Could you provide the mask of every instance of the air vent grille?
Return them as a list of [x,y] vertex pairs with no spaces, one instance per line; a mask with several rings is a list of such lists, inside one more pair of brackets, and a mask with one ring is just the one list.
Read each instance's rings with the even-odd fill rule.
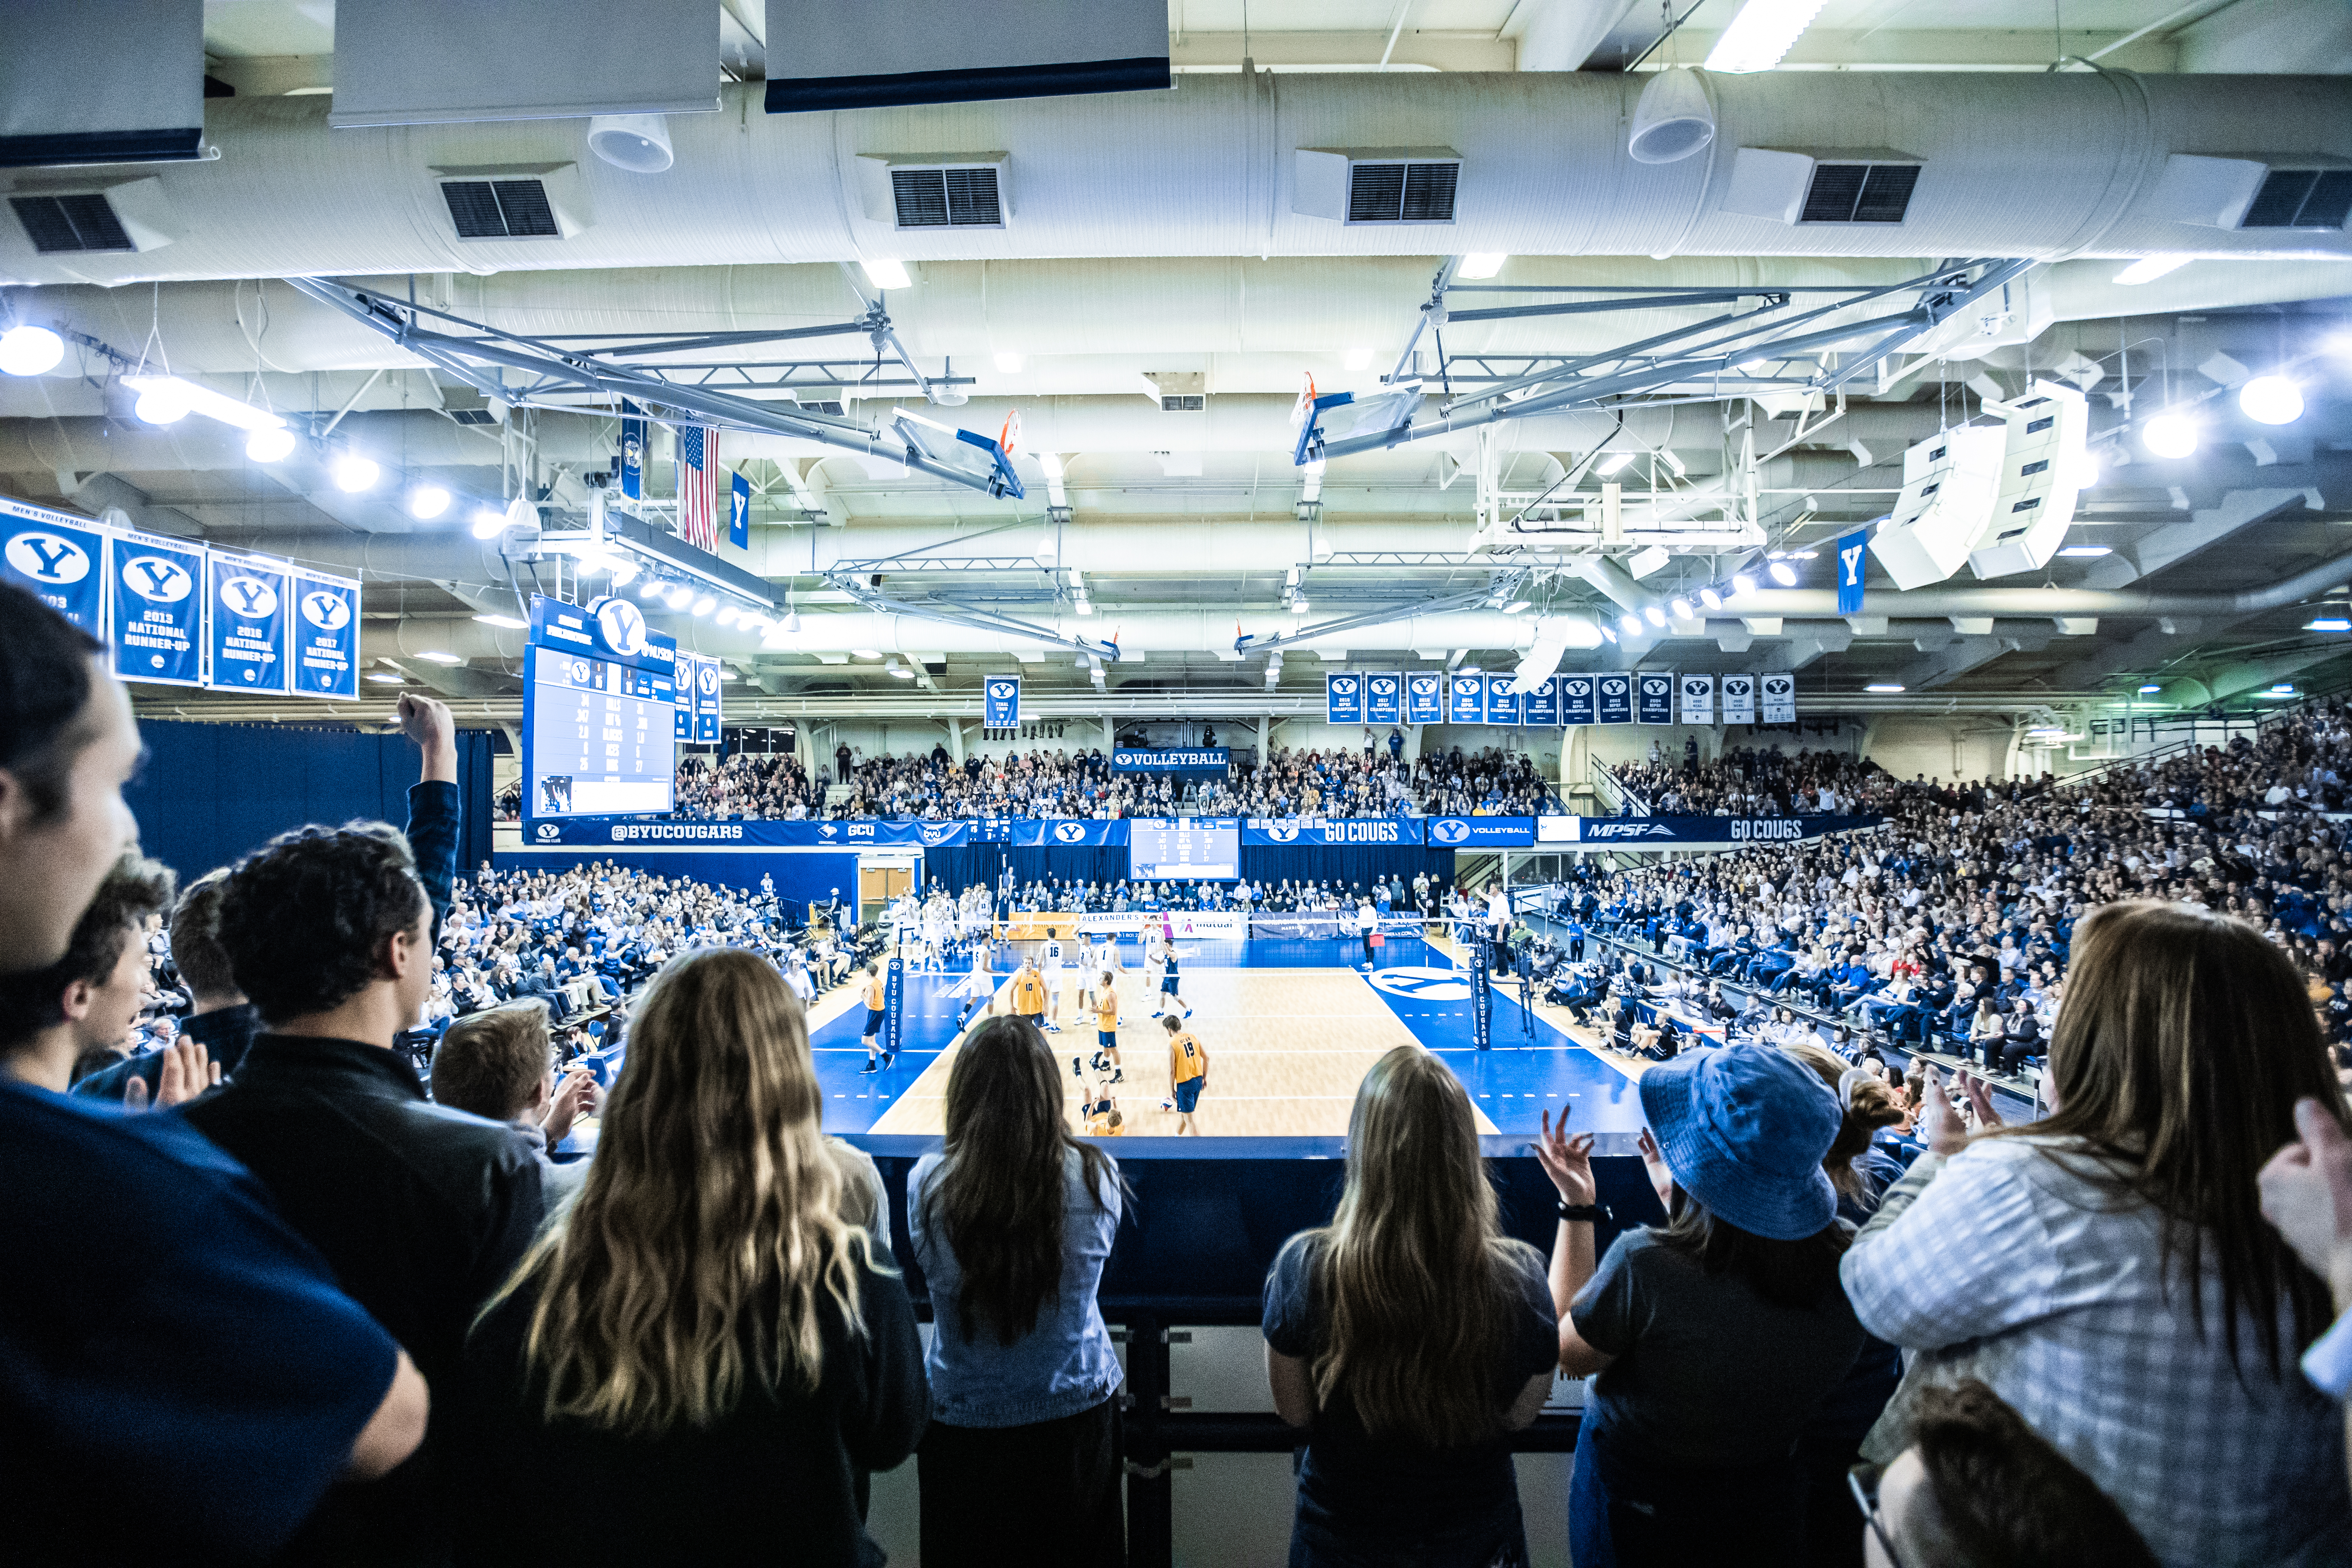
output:
[[1799,218],[1802,223],[1903,223],[1919,173],[1918,165],[1824,163],[1816,165]]
[[441,187],[459,238],[556,237],[562,233],[541,181],[531,177],[516,179],[444,181]]
[[2310,230],[2342,229],[2352,214],[2352,170],[2272,170],[2262,184],[2239,226],[2242,228],[2283,228]]
[[837,399],[813,401],[800,401],[798,405],[803,411],[814,412],[837,417],[844,416],[844,404]]
[[891,170],[891,184],[898,227],[904,228],[954,226],[1003,226],[997,169],[990,165],[966,167],[900,168]]
[[487,426],[498,423],[496,416],[488,408],[462,408],[446,411],[449,417],[457,424],[471,426]]
[[102,194],[11,196],[10,203],[38,254],[131,251],[136,248]]
[[1449,223],[1453,221],[1460,163],[1449,161],[1358,163],[1349,165],[1349,223]]
[[1205,398],[1203,395],[1193,394],[1190,395],[1163,395],[1160,401],[1163,412],[1205,412]]

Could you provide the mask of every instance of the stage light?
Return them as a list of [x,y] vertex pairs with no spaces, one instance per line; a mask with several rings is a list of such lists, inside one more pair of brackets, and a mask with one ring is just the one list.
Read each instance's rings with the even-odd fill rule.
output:
[[2147,257],[2133,262],[2114,275],[2112,282],[2116,285],[2129,287],[2151,281],[2165,276],[2188,264],[2192,258],[2186,255]]
[[710,616],[717,607],[718,602],[715,596],[706,593],[695,598],[691,607],[691,613],[698,617]]
[[185,417],[191,411],[189,403],[178,386],[171,382],[159,380],[148,383],[136,400],[133,412],[138,418],[152,425],[162,426],[176,423]]
[[1821,10],[1824,0],[1748,0],[1718,37],[1705,62],[1705,69],[1730,74],[1759,72],[1774,68]]
[[2112,547],[2091,545],[2069,545],[2062,548],[2055,553],[2062,557],[2084,559],[2102,557],[2112,553]]
[[529,622],[519,618],[497,613],[476,614],[472,618],[477,622],[506,629],[528,629]]
[[878,289],[904,289],[910,286],[910,277],[903,262],[894,259],[861,260],[860,265],[871,283]]
[[624,557],[614,556],[608,558],[606,565],[610,575],[611,585],[615,589],[625,586],[635,578],[640,569],[635,563]]
[[634,174],[658,174],[669,168],[675,160],[665,115],[657,113],[597,115],[590,117],[587,142],[590,150],[600,161]]
[[2162,689],[2159,683],[2150,682],[2141,684],[2137,689],[2138,694],[2146,695],[2158,693]]
[[1865,692],[1876,694],[1895,694],[1904,692],[1906,689],[1903,684],[1889,682],[1876,682],[1868,684],[1864,688]]
[[1617,633],[1604,623],[1598,628],[1602,638],[1612,645],[1615,645],[1618,641]]
[[1692,618],[1692,605],[1686,598],[1677,596],[1670,602],[1670,610],[1674,620],[1686,621]]
[[2200,436],[2196,424],[2186,416],[2168,412],[2157,415],[2148,420],[2142,429],[2142,441],[2152,455],[2168,459],[2187,458],[2197,450]]
[[2303,395],[2294,382],[2283,375],[2273,374],[2253,377],[2243,384],[2239,392],[2240,406],[2247,417],[2266,425],[2285,425],[2300,417],[2305,408]]
[[498,509],[486,505],[477,509],[471,519],[470,529],[473,537],[478,540],[488,540],[497,537],[506,524],[503,512]]
[[44,374],[62,361],[65,343],[59,335],[47,328],[21,324],[0,334],[0,372],[19,377]]
[[1786,561],[1775,561],[1769,563],[1768,571],[1773,581],[1784,587],[1793,587],[1798,580],[1794,570]]
[[1699,592],[1700,600],[1706,609],[1710,611],[1720,610],[1723,603],[1722,596],[1712,584],[1702,588]]
[[662,579],[656,576],[647,578],[639,590],[641,599],[650,600],[665,591],[666,585]]
[[368,489],[376,483],[381,474],[381,468],[374,460],[354,454],[347,453],[335,458],[331,466],[331,474],[337,486],[344,491],[355,493]]
[[439,486],[427,484],[416,487],[410,491],[406,505],[411,515],[421,521],[429,521],[439,516],[447,510],[451,501],[450,492]]
[[669,609],[675,612],[684,612],[694,601],[695,594],[693,589],[683,584],[675,584],[667,590],[664,601]]
[[1641,635],[1643,622],[1638,613],[1628,611],[1620,617],[1620,624],[1625,635],[1629,637]]
[[999,352],[993,354],[993,364],[999,372],[1006,374],[1018,374],[1024,369],[1024,362],[1021,353],[1007,352]]
[[281,427],[255,430],[248,438],[246,448],[247,458],[261,463],[274,463],[289,455],[296,446],[296,438],[291,431]]
[[1736,595],[1744,596],[1756,592],[1756,584],[1751,574],[1741,573],[1733,576],[1732,584]]
[[1665,626],[1665,616],[1664,611],[1654,604],[1643,607],[1643,614],[1652,626],[1661,628]]
[[1458,279],[1469,280],[1482,280],[1496,277],[1507,258],[1507,253],[1470,253],[1465,255],[1455,274]]

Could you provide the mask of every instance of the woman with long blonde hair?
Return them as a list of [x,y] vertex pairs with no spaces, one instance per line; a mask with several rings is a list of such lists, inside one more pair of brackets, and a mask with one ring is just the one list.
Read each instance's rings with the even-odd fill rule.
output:
[[1417,1046],[1402,1046],[1377,1061],[1360,1087],[1350,1121],[1344,1191],[1330,1226],[1296,1235],[1278,1256],[1265,1289],[1263,1330],[1276,1407],[1291,1425],[1309,1428],[1290,1549],[1292,1568],[1399,1564],[1430,1568],[1520,1568],[1528,1555],[1507,1435],[1535,1419],[1549,1387],[1559,1342],[1542,1254],[1503,1235],[1466,1091],[1440,1059]]
[[863,1204],[819,1130],[822,1101],[799,1003],[774,968],[745,950],[707,948],[674,959],[646,989],[634,1015],[625,1068],[607,1101],[595,1155],[578,1201],[553,1220],[478,1321],[467,1349],[471,1435],[462,1462],[480,1507],[459,1534],[463,1555],[481,1563],[781,1563],[851,1565],[860,1561],[865,1472],[896,1467],[911,1452],[924,1425],[927,1395],[911,1304],[886,1253],[850,1218]]

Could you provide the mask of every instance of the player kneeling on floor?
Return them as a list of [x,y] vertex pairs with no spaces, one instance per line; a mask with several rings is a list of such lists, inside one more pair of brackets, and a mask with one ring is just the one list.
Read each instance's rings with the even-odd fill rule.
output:
[[1171,1096],[1161,1109],[1174,1110],[1179,1118],[1174,1135],[1181,1135],[1189,1131],[1196,1136],[1202,1135],[1193,1117],[1205,1083],[1209,1058],[1204,1046],[1190,1032],[1182,1030],[1180,1018],[1171,1014],[1160,1019],[1170,1037]]

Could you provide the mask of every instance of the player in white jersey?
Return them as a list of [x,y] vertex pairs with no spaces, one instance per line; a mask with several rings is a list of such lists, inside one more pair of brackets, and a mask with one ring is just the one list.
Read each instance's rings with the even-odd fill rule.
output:
[[1155,998],[1155,1017],[1158,1014],[1157,998],[1159,994],[1167,955],[1163,938],[1158,931],[1153,931],[1147,936],[1144,956],[1143,993]]
[[1045,944],[1039,969],[1046,989],[1048,1008],[1045,1028],[1056,1032],[1060,1029],[1059,1014],[1068,982],[1063,942],[1058,937],[1049,937]]

